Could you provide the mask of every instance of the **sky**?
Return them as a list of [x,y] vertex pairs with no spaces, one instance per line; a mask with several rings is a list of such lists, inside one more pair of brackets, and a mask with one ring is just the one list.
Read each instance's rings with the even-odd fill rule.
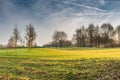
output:
[[30,24],[34,25],[36,31],[38,36],[37,37],[36,41],[39,46],[40,44],[40,46],[47,43],[52,40],[52,36],[55,30],[64,31],[67,33],[68,37],[68,39],[71,39],[72,35],[75,33],[75,29],[80,27],[83,25],[87,26],[92,23],[100,25],[104,23],[110,23],[114,26],[120,25],[120,0],[0,0],[0,44],[6,44],[8,43],[8,39],[12,36],[12,32],[15,25],[16,24],[18,28],[23,39],[24,39],[26,25]]

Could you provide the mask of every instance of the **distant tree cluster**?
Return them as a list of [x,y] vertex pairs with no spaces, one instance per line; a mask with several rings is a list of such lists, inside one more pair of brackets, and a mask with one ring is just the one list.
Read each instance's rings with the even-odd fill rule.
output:
[[52,38],[52,42],[50,42],[47,44],[43,45],[43,47],[57,47],[55,48],[61,47],[59,48],[66,47],[70,47],[72,45],[71,41],[67,40],[67,34],[63,31],[55,31]]
[[77,29],[76,28],[75,34],[73,34],[72,40],[68,41],[70,40],[67,40],[67,34],[65,32],[61,31],[55,31],[53,35],[53,39],[52,42],[51,42],[43,46],[46,47],[68,47],[72,46],[79,47],[119,47],[120,45],[120,26],[115,27],[117,28],[113,27],[110,23],[105,23],[100,26],[98,25],[95,26],[94,24],[89,24],[89,26],[87,27],[83,26]]
[[[114,27],[109,23],[105,23],[100,26],[99,25],[89,24],[89,26],[88,27],[84,26],[80,26],[82,27],[76,29],[71,40],[68,40],[68,38],[67,34],[63,31],[56,31],[54,32],[52,37],[52,41],[47,44],[43,45],[43,47],[57,47],[55,48],[61,47],[59,48],[66,47],[72,47],[70,46],[77,47],[120,47],[120,25],[115,28],[116,27]],[[14,46],[14,48],[18,47],[18,42],[21,43],[21,46],[25,46],[25,42],[26,43],[26,47],[33,47],[37,46],[37,42],[36,44],[35,40],[37,36],[35,29],[33,25],[30,24],[26,26],[25,32],[26,32],[24,37],[26,41],[24,41],[24,39],[20,36],[20,32],[17,27],[17,25],[15,25],[15,28],[14,28],[12,33],[14,34],[9,38],[8,42],[7,47],[13,48]]]
[[[34,42],[37,36],[35,29],[33,25],[29,24],[30,25],[27,25],[25,30],[26,32],[25,37],[24,35],[26,42],[26,46],[29,47],[37,46],[36,42],[35,44]],[[8,41],[7,47],[11,48],[15,48],[18,47],[17,42],[18,44],[18,40],[21,44],[21,46],[24,46],[25,42],[20,35],[20,31],[18,29],[16,25],[15,24],[15,28],[13,30],[13,34]],[[34,44],[33,45],[33,43],[34,43]]]

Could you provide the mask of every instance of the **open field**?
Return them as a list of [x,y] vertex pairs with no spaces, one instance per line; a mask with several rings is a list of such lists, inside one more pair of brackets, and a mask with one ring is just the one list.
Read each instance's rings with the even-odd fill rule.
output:
[[99,49],[93,48],[80,48],[82,49],[76,48],[57,49],[51,48],[52,49],[46,48],[34,48],[30,50],[26,49],[0,49],[0,80],[120,80],[120,48],[97,48]]

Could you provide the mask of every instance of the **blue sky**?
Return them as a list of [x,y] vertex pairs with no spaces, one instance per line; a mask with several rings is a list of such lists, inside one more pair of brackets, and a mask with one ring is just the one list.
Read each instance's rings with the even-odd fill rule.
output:
[[3,44],[7,44],[9,38],[12,34],[12,31],[16,23],[21,33],[21,37],[22,35],[24,39],[25,32],[24,28],[25,30],[26,25],[30,23],[34,25],[37,32],[38,38],[37,36],[36,42],[40,45],[44,44],[50,41],[51,41],[53,32],[56,30],[61,30],[65,31],[68,35],[69,38],[67,39],[71,39],[72,35],[75,31],[75,29],[81,27],[79,26],[84,25],[86,26],[91,23],[97,24],[101,25],[102,23],[109,22],[113,25],[116,26],[120,24],[120,0],[0,0],[0,43]]

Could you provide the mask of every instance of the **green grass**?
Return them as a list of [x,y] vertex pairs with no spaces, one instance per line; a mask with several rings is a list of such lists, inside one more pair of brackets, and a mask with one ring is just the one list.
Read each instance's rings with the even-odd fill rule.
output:
[[65,48],[61,49],[49,48],[34,48],[30,50],[28,49],[0,49],[0,80],[119,80],[120,78],[120,48],[77,48]]

